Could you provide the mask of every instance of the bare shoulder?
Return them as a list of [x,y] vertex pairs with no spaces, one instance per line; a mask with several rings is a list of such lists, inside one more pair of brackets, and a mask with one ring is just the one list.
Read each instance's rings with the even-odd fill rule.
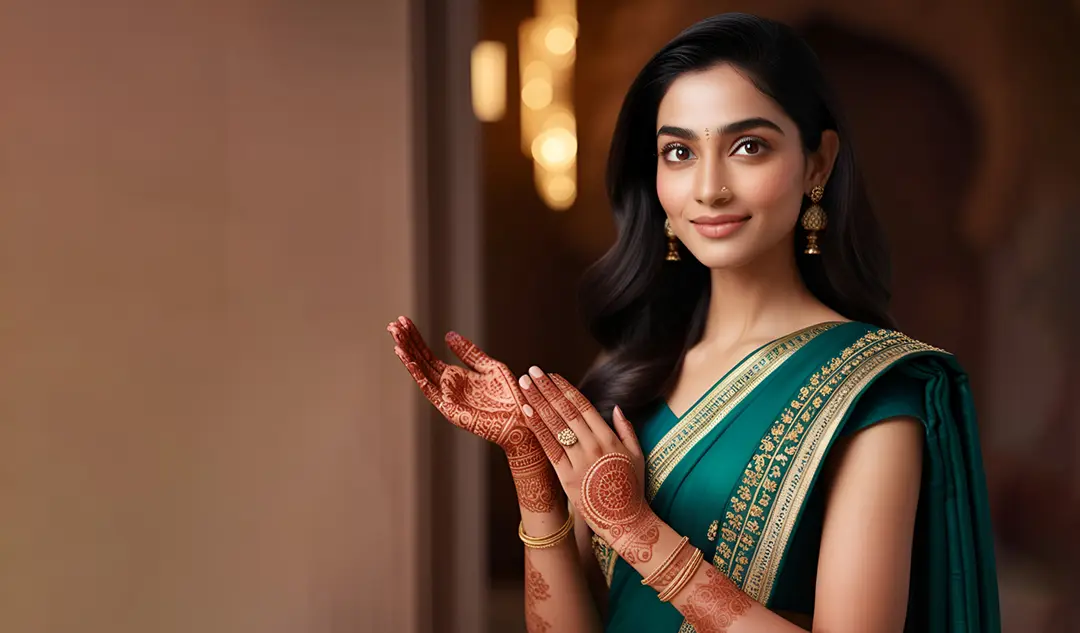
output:
[[[830,452],[826,485],[826,504],[819,558],[815,621],[824,630],[902,630],[905,619],[912,547],[922,471],[923,429],[920,420],[910,417],[896,417],[881,421],[843,440]],[[863,606],[858,610],[850,609],[853,602]]]

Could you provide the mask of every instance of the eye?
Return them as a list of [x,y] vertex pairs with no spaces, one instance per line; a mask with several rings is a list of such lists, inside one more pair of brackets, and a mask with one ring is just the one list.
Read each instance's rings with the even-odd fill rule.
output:
[[660,154],[663,159],[668,162],[675,163],[684,162],[695,158],[693,153],[687,146],[677,143],[671,143],[662,148]]
[[740,140],[735,146],[732,155],[755,156],[759,155],[768,149],[768,145],[761,139],[753,137],[749,137]]

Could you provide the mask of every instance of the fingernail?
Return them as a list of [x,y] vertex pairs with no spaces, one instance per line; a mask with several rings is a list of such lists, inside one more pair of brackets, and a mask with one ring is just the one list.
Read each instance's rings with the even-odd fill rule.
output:
[[404,316],[398,316],[398,321],[401,325],[406,326],[408,325],[408,321],[406,317]]
[[528,417],[533,417],[534,413],[534,411],[531,406],[526,404],[522,406],[522,410],[524,414]]
[[531,381],[529,377],[522,375],[519,380],[519,384],[522,389],[529,389],[531,385]]
[[540,368],[536,366],[532,366],[529,370],[529,374],[536,378],[543,377],[544,373]]
[[621,419],[625,421],[626,419],[625,415],[621,409],[617,404],[614,408],[614,415]]
[[454,331],[449,331],[446,336],[447,340],[457,340],[461,338],[461,337],[458,333]]

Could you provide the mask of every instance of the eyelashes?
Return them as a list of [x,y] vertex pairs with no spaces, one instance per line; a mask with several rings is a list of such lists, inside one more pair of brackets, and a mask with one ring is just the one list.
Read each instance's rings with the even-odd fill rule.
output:
[[[673,142],[667,144],[660,149],[659,156],[668,162],[678,163],[687,161],[695,157],[692,151],[686,146],[680,143]],[[685,157],[678,157],[678,152],[685,152]],[[677,156],[671,156],[673,152]]]
[[[731,147],[727,156],[741,156],[749,158],[762,156],[773,148],[762,138],[753,136],[739,138]],[[680,142],[673,142],[663,145],[656,156],[670,163],[682,163],[697,157],[688,146]]]
[[738,150],[748,146],[757,146],[757,151],[745,153],[741,155],[750,156],[756,156],[761,155],[762,152],[771,149],[767,143],[763,139],[756,137],[746,137],[739,140],[734,146],[735,150],[732,154],[738,154]]

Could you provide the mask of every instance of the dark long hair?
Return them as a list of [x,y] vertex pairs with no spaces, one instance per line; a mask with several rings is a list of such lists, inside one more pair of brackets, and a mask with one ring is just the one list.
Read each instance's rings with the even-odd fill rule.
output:
[[847,133],[814,51],[788,26],[751,15],[725,14],[705,19],[679,34],[649,61],[629,88],[617,121],[608,159],[607,186],[617,229],[616,244],[584,274],[580,302],[589,330],[604,350],[598,363],[585,375],[580,389],[608,419],[617,403],[631,420],[662,398],[671,387],[687,350],[701,339],[710,298],[710,271],[685,251],[680,262],[665,262],[664,214],[656,193],[655,125],[660,102],[677,76],[730,62],[779,105],[797,125],[806,153],[818,150],[823,130],[836,130],[840,139],[839,151],[822,203],[830,221],[820,240],[822,255],[808,256],[801,253],[802,229],[796,228],[797,264],[804,283],[819,300],[846,318],[892,328],[889,314],[888,257],[884,237],[872,211]]

